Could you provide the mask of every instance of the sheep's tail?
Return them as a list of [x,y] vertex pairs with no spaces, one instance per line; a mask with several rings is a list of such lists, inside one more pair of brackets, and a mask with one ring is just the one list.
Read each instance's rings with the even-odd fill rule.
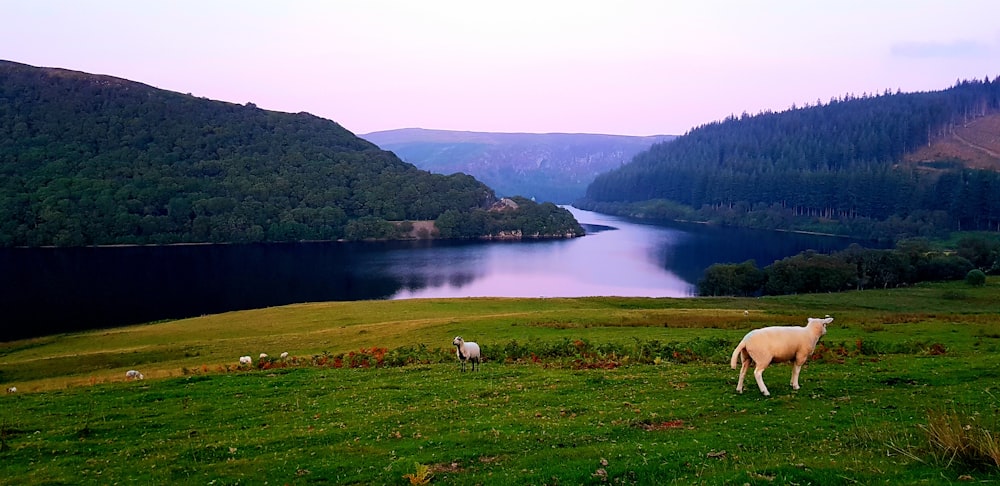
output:
[[732,369],[737,369],[739,365],[739,360],[741,356],[742,351],[745,349],[746,345],[745,341],[741,341],[734,351],[732,355],[730,364]]

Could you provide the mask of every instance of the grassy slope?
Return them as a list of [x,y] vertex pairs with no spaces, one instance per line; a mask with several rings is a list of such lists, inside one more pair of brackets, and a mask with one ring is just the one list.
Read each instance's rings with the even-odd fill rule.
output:
[[[467,299],[305,304],[4,344],[0,349],[0,381],[21,391],[0,397],[0,475],[16,484],[145,482],[160,483],[302,483],[315,482],[401,484],[417,463],[433,466],[434,482],[456,484],[702,483],[803,484],[950,482],[965,473],[977,479],[1000,480],[996,467],[978,467],[936,455],[921,432],[930,411],[953,412],[974,430],[997,430],[1000,329],[1000,283],[993,279],[986,288],[974,289],[959,283],[926,285],[908,289],[754,299]],[[372,369],[336,369],[307,366],[266,371],[215,371],[219,365],[235,365],[239,355],[288,351],[297,356],[422,343],[445,352],[456,333],[481,342],[487,354],[513,339],[532,343],[584,338],[594,343],[627,343],[639,340],[687,341],[712,336],[734,344],[748,328],[774,324],[802,324],[806,316],[828,313],[838,318],[823,341],[830,346],[864,340],[887,350],[898,345],[905,351],[811,362],[802,373],[802,390],[793,393],[788,386],[789,366],[775,366],[765,375],[774,398],[763,399],[752,384],[744,395],[734,393],[736,372],[728,368],[728,348],[698,362],[630,365],[612,369],[575,369],[564,361],[523,364],[488,362],[478,374],[460,375],[451,363]],[[124,371],[133,366],[146,372],[146,382],[124,383]],[[940,343],[948,352],[937,356],[905,343]],[[183,376],[182,368],[209,369]]]

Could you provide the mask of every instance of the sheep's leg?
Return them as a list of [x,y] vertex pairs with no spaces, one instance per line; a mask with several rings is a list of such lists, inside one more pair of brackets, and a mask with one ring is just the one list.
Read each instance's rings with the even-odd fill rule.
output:
[[808,354],[797,356],[793,364],[794,364],[793,370],[791,378],[791,385],[794,390],[800,390],[799,382],[799,378],[801,370],[808,358]]
[[744,357],[743,360],[741,370],[739,374],[738,384],[736,389],[738,393],[743,393],[743,388],[745,376],[750,365],[749,360]]
[[795,363],[793,369],[791,377],[791,385],[794,390],[799,390],[800,388],[798,380],[802,365],[798,363]]
[[754,376],[760,390],[764,396],[770,396],[769,391],[764,383],[762,375],[764,371],[769,365],[769,361],[765,362],[757,362],[754,372]]

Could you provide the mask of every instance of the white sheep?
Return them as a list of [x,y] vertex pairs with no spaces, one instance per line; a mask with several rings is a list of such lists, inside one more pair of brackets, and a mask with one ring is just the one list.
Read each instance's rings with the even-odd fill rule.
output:
[[17,390],[16,386],[10,386],[12,387],[8,387],[6,390],[7,393],[16,393],[17,391]]
[[264,359],[268,357],[269,356],[265,353],[261,353],[259,356],[260,359]]
[[753,330],[746,334],[734,351],[731,358],[731,367],[736,370],[739,359],[743,360],[736,390],[742,394],[745,375],[751,361],[755,362],[754,377],[761,392],[766,396],[770,395],[762,377],[764,370],[772,363],[793,361],[794,365],[791,377],[791,385],[794,390],[800,389],[798,379],[802,367],[815,348],[819,340],[827,331],[826,326],[834,319],[828,315],[824,318],[809,318],[806,327],[790,326],[774,326]]
[[289,353],[287,352],[282,352],[280,356],[280,359],[284,360],[285,359],[289,356]]
[[461,368],[463,372],[466,370],[466,361],[472,361],[472,371],[476,371],[476,365],[481,362],[481,354],[479,345],[474,342],[465,342],[462,337],[456,336],[453,341],[453,343],[456,347],[456,354],[461,363]]
[[242,356],[239,358],[239,362],[241,366],[248,366],[252,364],[253,360],[252,360],[251,356]]
[[126,379],[129,380],[142,380],[144,379],[144,375],[140,372],[136,370],[128,370],[125,375]]

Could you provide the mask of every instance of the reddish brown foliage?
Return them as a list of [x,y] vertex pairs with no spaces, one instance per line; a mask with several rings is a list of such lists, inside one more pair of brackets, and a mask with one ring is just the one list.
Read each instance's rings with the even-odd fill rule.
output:
[[685,424],[683,420],[679,419],[672,420],[655,423],[643,423],[638,426],[647,431],[656,431],[685,428]]

